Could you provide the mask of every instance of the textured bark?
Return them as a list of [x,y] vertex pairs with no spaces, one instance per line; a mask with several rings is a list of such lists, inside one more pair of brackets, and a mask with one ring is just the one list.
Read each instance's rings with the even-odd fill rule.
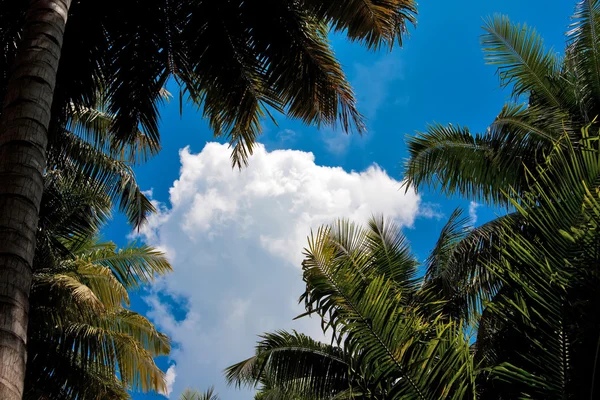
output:
[[35,240],[40,202],[43,191],[42,175],[45,167],[48,130],[51,113],[51,107],[64,32],[71,0],[31,0],[19,49],[13,65],[0,120],[0,400],[16,400],[22,398],[26,361],[26,341],[29,303],[28,299],[32,276],[32,265],[35,249]]

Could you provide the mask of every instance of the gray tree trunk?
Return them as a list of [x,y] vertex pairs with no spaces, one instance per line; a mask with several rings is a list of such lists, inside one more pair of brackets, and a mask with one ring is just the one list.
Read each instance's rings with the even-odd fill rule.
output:
[[30,289],[39,209],[43,188],[42,176],[46,162],[47,131],[51,115],[51,108],[64,32],[71,0],[31,0],[21,41],[13,66],[0,119],[0,400],[18,400],[22,399],[26,362],[26,346]]

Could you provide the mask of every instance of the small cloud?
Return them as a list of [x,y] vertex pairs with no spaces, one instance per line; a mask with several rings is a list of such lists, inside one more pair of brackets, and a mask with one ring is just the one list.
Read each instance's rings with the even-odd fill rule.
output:
[[478,218],[477,213],[477,209],[482,206],[481,205],[473,201],[471,201],[469,207],[469,215],[471,222],[472,225],[475,225],[477,221]]
[[164,393],[162,393],[165,397],[169,397],[173,389],[173,386],[175,382],[177,374],[176,371],[176,366],[177,365],[173,364],[167,370],[165,374],[166,390]]
[[445,217],[444,213],[441,210],[441,205],[433,203],[422,203],[421,207],[418,214],[419,216],[427,218],[431,218],[439,220]]
[[285,143],[294,142],[296,138],[297,134],[296,132],[290,129],[283,129],[276,134],[277,139],[281,142]]

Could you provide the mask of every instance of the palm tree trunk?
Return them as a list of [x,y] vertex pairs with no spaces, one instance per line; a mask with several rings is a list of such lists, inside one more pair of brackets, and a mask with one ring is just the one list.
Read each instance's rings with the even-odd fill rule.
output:
[[46,149],[52,102],[64,31],[71,0],[31,0],[18,53],[14,61],[0,120],[0,400],[18,400],[22,398],[26,361],[26,346],[29,299],[39,209],[43,188],[42,176],[46,163]]

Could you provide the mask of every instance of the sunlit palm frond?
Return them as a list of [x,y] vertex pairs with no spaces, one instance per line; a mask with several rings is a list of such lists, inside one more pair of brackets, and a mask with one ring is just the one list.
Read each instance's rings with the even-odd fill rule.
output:
[[155,211],[154,207],[137,184],[131,165],[125,161],[113,158],[110,154],[106,154],[75,135],[65,132],[61,141],[60,146],[51,148],[49,152],[49,162],[51,166],[62,171],[70,170],[77,175],[81,184],[85,181],[90,188],[96,188],[97,192],[107,195],[127,217],[130,223],[137,228],[142,226],[146,221],[149,215]]
[[420,188],[426,186],[440,188],[444,193],[451,194],[459,193],[467,197],[480,201],[499,204],[507,203],[502,191],[517,183],[524,188],[523,165],[524,158],[532,157],[529,147],[535,143],[524,142],[519,146],[503,146],[507,133],[502,126],[482,134],[472,135],[468,128],[451,125],[431,125],[426,133],[420,133],[408,139],[408,149],[410,157],[405,165],[406,187]]
[[[113,129],[114,116],[108,113],[100,107],[93,108],[87,107],[81,107],[77,108],[73,105],[69,113],[69,120],[66,127],[67,131],[72,132],[90,144],[96,149],[103,152],[115,159],[121,159],[132,164],[140,164],[157,154],[160,149],[160,143],[155,139],[151,138],[139,129],[126,136],[126,142],[119,142],[111,130]],[[56,140],[63,140],[62,136]]]
[[482,37],[481,41],[489,64],[498,66],[498,72],[503,86],[512,85],[513,95],[517,96],[534,94],[544,104],[557,109],[563,108],[568,109],[569,105],[565,103],[565,99],[560,96],[558,75],[562,65],[557,55],[545,49],[541,38],[537,32],[526,25],[514,24],[505,16],[498,15],[486,20],[484,28],[486,32]]
[[201,392],[197,390],[191,389],[187,389],[180,395],[179,400],[219,400],[220,398],[215,392],[214,387],[210,387],[206,392]]
[[88,263],[97,266],[101,266],[110,269],[121,285],[128,290],[137,289],[142,285],[152,283],[157,276],[163,275],[172,270],[170,265],[165,256],[162,252],[150,246],[144,244],[132,243],[125,247],[117,250],[116,246],[109,242],[105,246],[93,248],[86,251],[80,252],[76,255]]
[[[417,310],[404,305],[402,297],[407,294],[398,291],[392,281],[383,275],[373,274],[365,276],[352,258],[338,258],[335,241],[329,242],[330,229],[321,229],[310,241],[303,267],[307,290],[303,297],[309,310],[314,310],[325,319],[343,345],[344,350],[351,353],[360,352],[362,371],[371,382],[378,382],[381,390],[391,398],[399,398],[403,396],[425,399],[453,396],[457,393],[473,397],[471,377],[466,372],[470,359],[466,338],[457,334],[458,328],[454,323],[444,324],[437,320],[427,321],[421,318]],[[450,382],[446,381],[448,374],[456,374]]]

